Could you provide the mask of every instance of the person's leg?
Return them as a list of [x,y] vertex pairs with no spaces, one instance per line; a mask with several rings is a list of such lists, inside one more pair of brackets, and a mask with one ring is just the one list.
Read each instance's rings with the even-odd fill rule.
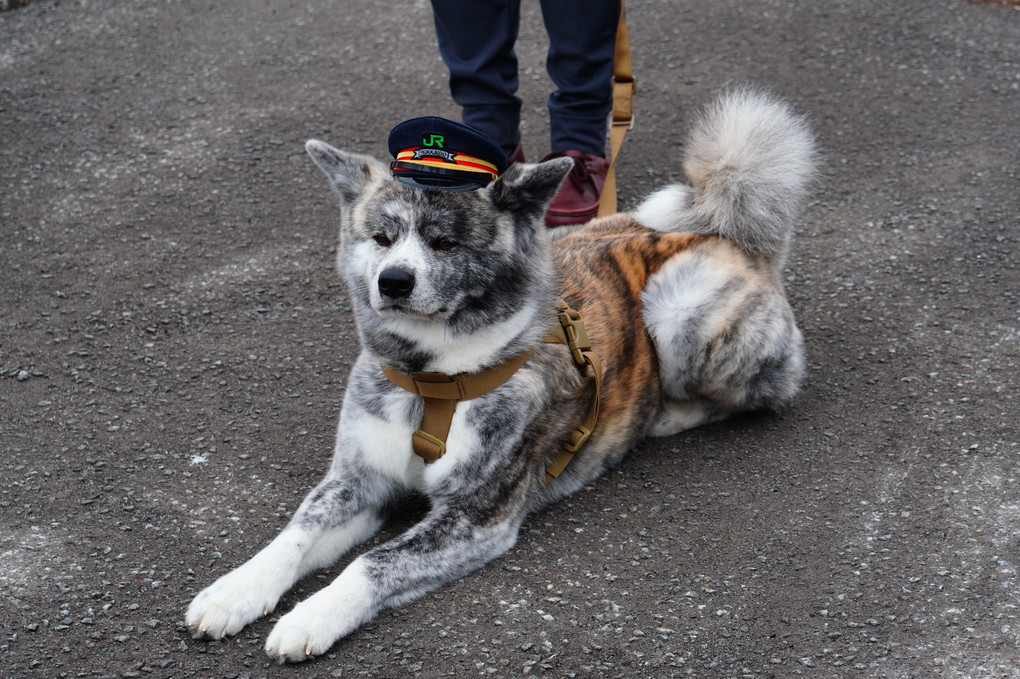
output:
[[516,95],[518,84],[517,59],[514,50],[519,24],[519,0],[432,0],[439,50],[450,72],[450,90],[454,101],[461,106],[463,121],[497,141],[509,154],[521,140],[519,131],[521,100]]
[[612,88],[615,41],[621,8],[620,0],[542,0],[541,4],[545,25],[550,41],[547,69],[557,89],[549,98],[551,148],[555,153],[573,150],[604,157],[607,119],[612,107]]

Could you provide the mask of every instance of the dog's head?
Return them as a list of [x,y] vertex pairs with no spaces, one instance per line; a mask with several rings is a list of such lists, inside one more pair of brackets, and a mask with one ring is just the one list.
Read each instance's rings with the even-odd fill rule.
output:
[[544,213],[573,163],[568,158],[535,165],[515,164],[486,189],[464,192],[409,187],[394,180],[386,166],[369,156],[341,151],[314,139],[305,146],[341,197],[342,223],[338,264],[347,283],[364,344],[372,353],[402,369],[453,372],[476,369],[493,358],[518,349],[515,345],[541,335],[544,325],[534,332],[530,326],[545,319],[557,284],[544,228]]

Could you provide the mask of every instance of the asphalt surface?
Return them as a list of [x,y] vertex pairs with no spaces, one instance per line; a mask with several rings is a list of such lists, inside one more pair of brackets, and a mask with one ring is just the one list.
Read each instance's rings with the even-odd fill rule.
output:
[[[382,157],[389,127],[418,114],[454,116],[425,2],[37,1],[0,17],[0,677],[680,677],[1020,677],[1020,483],[1018,479],[1020,180],[1020,11],[951,0],[820,2],[813,0],[699,0],[632,3],[629,25],[638,79],[637,126],[627,139],[619,170],[623,208],[681,173],[678,161],[684,126],[720,87],[747,82],[770,88],[812,119],[825,164],[784,275],[809,348],[809,372],[804,392],[789,413],[748,416],[640,447],[621,466],[570,499],[529,520],[512,552],[467,578],[375,619],[320,658],[300,666],[273,666],[261,650],[273,616],[222,642],[192,641],[181,625],[191,596],[269,541],[325,469],[356,335],[333,261],[337,218],[334,199],[302,148],[309,136]],[[536,3],[527,3],[519,44],[528,157],[546,153],[544,39]],[[335,576],[342,564],[303,580],[278,608],[279,616]],[[410,504],[380,540],[406,527],[422,509]]]

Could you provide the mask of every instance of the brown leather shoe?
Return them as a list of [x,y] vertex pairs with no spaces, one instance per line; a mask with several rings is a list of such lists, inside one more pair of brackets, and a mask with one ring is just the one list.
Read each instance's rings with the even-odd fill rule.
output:
[[571,157],[574,161],[574,168],[563,183],[546,213],[546,224],[551,227],[584,223],[596,217],[610,162],[602,157],[571,150],[564,152],[554,152],[544,157],[543,161],[559,157]]
[[508,166],[520,162],[522,163],[526,161],[523,150],[521,141],[519,141],[516,146],[513,152],[507,156]]

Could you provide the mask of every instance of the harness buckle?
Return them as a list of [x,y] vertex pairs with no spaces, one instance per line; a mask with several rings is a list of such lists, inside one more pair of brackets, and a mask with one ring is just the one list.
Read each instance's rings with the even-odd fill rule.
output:
[[582,366],[586,364],[584,352],[591,350],[592,346],[580,317],[576,311],[571,309],[559,312],[559,319],[573,360],[577,365]]
[[415,453],[427,463],[431,463],[441,458],[446,453],[446,443],[441,439],[419,428],[412,436],[412,447]]
[[583,445],[591,435],[592,429],[578,424],[570,433],[569,439],[562,444],[562,449],[570,453],[576,453]]

